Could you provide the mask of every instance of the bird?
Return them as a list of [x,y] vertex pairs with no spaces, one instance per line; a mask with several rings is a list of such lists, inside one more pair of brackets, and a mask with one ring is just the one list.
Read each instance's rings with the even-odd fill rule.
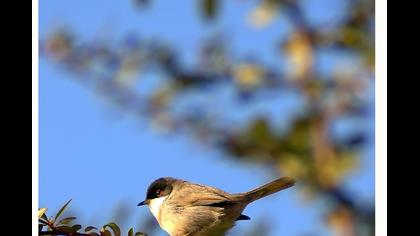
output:
[[169,177],[162,177],[152,182],[147,189],[146,199],[137,205],[142,206],[146,205],[158,222],[161,228],[171,236],[224,236],[235,225],[236,221],[243,220],[248,220],[251,218],[241,213],[249,204],[257,200],[295,185],[295,179],[288,177],[282,177],[275,180],[253,190],[243,193],[231,194],[216,188],[205,185],[193,183],[180,179]]

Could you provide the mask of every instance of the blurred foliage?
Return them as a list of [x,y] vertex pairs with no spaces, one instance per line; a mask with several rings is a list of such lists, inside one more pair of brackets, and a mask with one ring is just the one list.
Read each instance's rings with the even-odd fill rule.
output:
[[[106,224],[99,229],[93,226],[86,226],[82,231],[83,225],[71,223],[78,218],[73,216],[67,217],[61,219],[60,217],[63,213],[71,201],[70,199],[66,204],[62,206],[55,216],[49,218],[46,214],[47,208],[43,208],[39,209],[38,214],[38,228],[39,230],[38,235],[47,235],[56,236],[60,235],[75,236],[122,236],[121,232],[120,227],[116,224],[112,222]],[[127,234],[129,236],[147,236],[147,234],[140,232],[134,232],[133,228],[130,228]],[[46,228],[44,231],[44,226]]]
[[215,18],[217,13],[218,13],[219,1],[220,0],[201,0],[200,7],[201,7],[200,11],[203,15],[203,17],[210,20]]
[[[203,42],[194,65],[186,66],[174,47],[165,41],[157,39],[146,39],[132,34],[116,44],[104,41],[81,42],[71,29],[64,27],[55,30],[46,38],[41,40],[41,55],[48,58],[66,71],[72,73],[79,82],[91,88],[112,106],[132,115],[168,134],[187,133],[202,143],[220,149],[229,158],[265,166],[270,169],[299,179],[302,192],[311,197],[322,197],[330,202],[326,222],[337,235],[374,235],[374,207],[365,207],[355,200],[357,196],[347,193],[342,187],[345,178],[358,167],[361,147],[367,143],[364,132],[354,132],[344,139],[337,139],[332,136],[331,126],[342,117],[365,118],[368,101],[363,95],[373,81],[375,64],[374,57],[374,0],[345,0],[349,12],[335,25],[314,25],[309,22],[302,9],[302,0],[260,0],[246,20],[250,27],[261,28],[266,27],[278,19],[281,14],[293,23],[291,33],[287,38],[272,43],[279,52],[290,63],[287,69],[269,67],[256,59],[240,58],[232,52],[225,38],[213,35]],[[287,130],[279,130],[269,117],[262,116],[247,120],[244,125],[230,123],[228,117],[233,111],[215,108],[209,105],[220,87],[234,88],[232,98],[238,109],[245,110],[261,100],[274,98],[282,91],[290,91],[305,102],[298,116],[291,120]],[[330,50],[352,54],[361,62],[361,66],[352,68],[340,67],[323,74],[316,66],[319,54]],[[223,0],[199,0],[198,5],[203,19],[210,24],[218,17]],[[149,73],[160,77],[158,88],[145,91],[139,89]],[[134,1],[136,6],[146,9],[153,1]],[[209,99],[202,103],[198,96],[204,96]],[[195,101],[185,105],[182,101],[189,100]]]

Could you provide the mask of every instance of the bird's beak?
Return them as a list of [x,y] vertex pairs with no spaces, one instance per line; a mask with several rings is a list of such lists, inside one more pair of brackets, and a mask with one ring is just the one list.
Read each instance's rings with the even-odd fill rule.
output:
[[148,205],[149,201],[148,200],[144,200],[146,201],[143,201],[137,204],[137,206],[139,206]]

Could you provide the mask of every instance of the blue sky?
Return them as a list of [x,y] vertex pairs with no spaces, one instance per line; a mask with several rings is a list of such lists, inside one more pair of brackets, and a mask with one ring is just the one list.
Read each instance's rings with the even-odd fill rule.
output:
[[[107,223],[115,205],[122,201],[133,205],[134,211],[131,225],[137,225],[137,220],[149,214],[146,208],[137,208],[136,203],[144,198],[146,188],[151,181],[162,176],[172,176],[210,185],[232,192],[243,192],[275,178],[263,168],[241,164],[225,159],[216,151],[194,144],[184,135],[166,137],[159,134],[145,124],[125,116],[115,119],[109,117],[109,108],[93,93],[71,79],[71,75],[65,73],[42,57],[39,64],[39,133],[40,152],[39,171],[39,201],[41,207],[48,207],[53,212],[69,199],[74,199],[70,207],[82,213],[81,223]],[[128,32],[138,32],[143,37],[160,37],[168,39],[182,52],[186,63],[192,59],[194,50],[204,36],[216,30],[232,33],[231,44],[242,55],[259,54],[266,63],[273,65],[283,65],[282,59],[273,49],[273,40],[286,36],[290,29],[286,20],[280,20],[261,30],[255,30],[243,23],[256,1],[226,1],[220,19],[208,28],[199,18],[196,1],[169,1],[155,0],[150,9],[139,11],[133,8],[131,1],[94,0],[88,1],[75,0],[71,1],[40,0],[40,38],[45,37],[53,28],[62,24],[69,25],[83,39],[92,39],[96,37],[107,37],[118,40]],[[309,232],[319,235],[330,235],[323,222],[322,202],[304,203],[297,189],[291,189],[248,206],[245,213],[255,220],[266,216],[275,226],[271,235],[302,235]],[[374,199],[374,150],[373,143],[363,151],[363,162],[360,170],[352,174],[346,186],[364,199]],[[306,0],[304,5],[312,22],[317,23],[335,19],[343,13],[345,4],[335,0]],[[362,124],[373,136],[373,89],[371,89],[371,122]],[[327,69],[333,64],[333,57],[326,56],[321,66]],[[284,111],[299,102],[294,100],[280,103]],[[346,124],[337,127],[342,132],[350,132],[352,125]],[[243,229],[250,226],[250,222],[240,222],[237,227]],[[288,113],[276,114],[276,118],[285,119]]]

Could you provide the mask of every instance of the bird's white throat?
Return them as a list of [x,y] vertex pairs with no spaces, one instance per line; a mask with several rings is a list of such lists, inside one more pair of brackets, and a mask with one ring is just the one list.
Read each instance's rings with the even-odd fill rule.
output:
[[166,200],[167,196],[163,196],[165,197],[161,197],[150,200],[149,204],[148,205],[150,210],[154,216],[157,220],[162,229],[169,233],[169,235],[173,235],[173,231],[175,228],[175,224],[170,220],[161,219],[160,215],[160,211],[161,207],[165,200]]
[[157,198],[150,200],[149,206],[148,204],[150,210],[154,216],[155,218],[159,220],[159,214],[160,208],[162,204],[165,200],[167,197],[168,196],[165,196]]

